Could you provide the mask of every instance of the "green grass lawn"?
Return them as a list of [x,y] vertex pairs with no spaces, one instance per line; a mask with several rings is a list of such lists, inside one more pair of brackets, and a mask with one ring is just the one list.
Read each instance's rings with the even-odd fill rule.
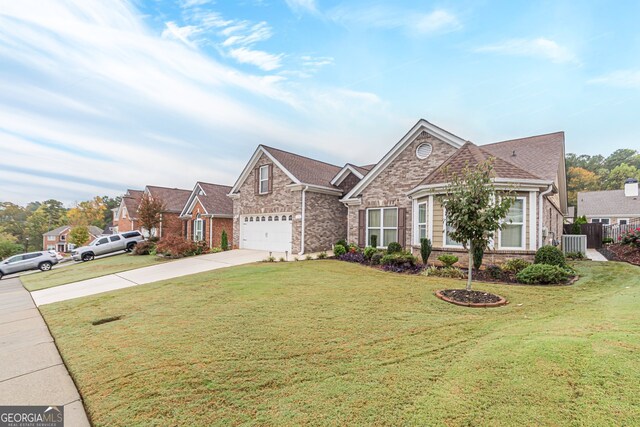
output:
[[[432,293],[438,289],[464,286],[461,281],[392,274],[334,260],[291,263],[258,264],[215,271],[41,307],[64,358],[79,387],[93,423],[98,426],[163,425],[291,425],[572,426],[640,425],[640,268],[618,263],[583,262],[576,265],[583,279],[570,287],[535,287],[475,284],[476,288],[502,294],[511,302],[506,308],[468,309],[437,300]],[[93,327],[92,321],[119,315],[122,319]]]
[[37,272],[21,276],[20,279],[27,290],[33,291],[52,287],[111,274],[152,265],[167,261],[152,255],[145,255],[135,256],[124,252],[123,254],[102,258],[87,262],[79,262],[69,261],[73,265],[66,266],[62,266],[46,272]]

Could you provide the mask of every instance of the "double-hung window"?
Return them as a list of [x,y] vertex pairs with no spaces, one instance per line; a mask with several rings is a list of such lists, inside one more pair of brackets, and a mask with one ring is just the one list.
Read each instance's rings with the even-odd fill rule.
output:
[[519,249],[525,249],[525,236],[526,228],[525,224],[526,200],[524,197],[517,197],[514,201],[510,208],[500,232],[500,248]]
[[608,218],[592,218],[591,221],[591,223],[600,223],[606,225],[607,225],[610,223],[610,219]]
[[259,193],[262,194],[267,194],[269,190],[269,165],[264,165],[259,168]]
[[200,217],[194,221],[194,231],[193,235],[194,241],[202,241],[204,236],[203,235],[203,221]]
[[48,236],[47,237],[47,241],[56,241],[56,236],[50,235]]
[[372,236],[377,236],[377,247],[387,247],[389,243],[398,241],[398,208],[376,208],[367,210],[367,242],[370,246],[372,242]]
[[418,218],[417,222],[418,230],[418,242],[420,242],[422,238],[427,238],[427,202],[418,203]]
[[443,216],[444,230],[444,234],[443,238],[445,247],[463,247],[462,243],[459,242],[451,238],[450,233],[456,229],[450,225],[447,221],[446,209],[443,205]]

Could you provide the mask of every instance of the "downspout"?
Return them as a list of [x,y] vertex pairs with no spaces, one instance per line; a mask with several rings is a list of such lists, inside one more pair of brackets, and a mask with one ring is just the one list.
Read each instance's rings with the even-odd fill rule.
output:
[[304,186],[306,187],[302,190],[302,195],[301,200],[302,198],[301,215],[301,249],[298,255],[303,255],[305,251],[305,214],[306,208],[305,210],[306,200],[306,191],[308,190],[308,186]]
[[213,247],[213,216],[211,216],[210,219],[210,223],[209,232],[210,230],[209,237],[210,237],[209,242],[209,248],[212,249]]
[[549,185],[549,187],[544,192],[540,193],[539,198],[539,208],[538,239],[538,248],[543,246],[542,234],[543,224],[543,219],[544,213],[543,204],[544,196],[552,192],[553,188],[553,185]]

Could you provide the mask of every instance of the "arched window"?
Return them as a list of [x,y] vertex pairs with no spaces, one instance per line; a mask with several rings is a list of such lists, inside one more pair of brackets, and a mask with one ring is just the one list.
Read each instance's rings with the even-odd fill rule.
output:
[[271,221],[269,222],[273,221],[273,217],[271,216],[270,216],[268,217],[268,221]]
[[283,215],[282,217],[282,221],[286,221],[287,219],[286,215]]
[[274,221],[279,221],[279,216],[277,215],[275,216],[274,217]]
[[251,216],[249,219],[250,222],[253,222],[254,220],[253,216],[252,218]]
[[292,215],[289,215],[288,220],[291,221],[292,221]]
[[263,222],[265,221],[265,217],[263,215],[261,218],[262,223]]

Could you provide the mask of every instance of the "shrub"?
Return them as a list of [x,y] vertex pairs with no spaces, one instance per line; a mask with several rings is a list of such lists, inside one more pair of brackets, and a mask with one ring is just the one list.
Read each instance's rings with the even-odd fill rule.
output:
[[223,251],[223,249],[219,247],[214,247],[209,250],[210,253],[219,253]]
[[344,246],[340,244],[336,244],[334,247],[334,255],[337,257],[339,257],[343,255],[347,252],[345,246]]
[[372,247],[366,247],[363,252],[364,256],[366,260],[370,261],[372,256],[378,251],[376,248]]
[[445,254],[438,256],[438,260],[446,267],[452,267],[459,259],[458,257],[452,254]]
[[570,252],[565,254],[565,258],[567,259],[574,260],[581,260],[585,258],[584,254],[580,252]]
[[271,256],[266,258],[262,261],[265,262],[275,262],[275,257]]
[[414,256],[409,252],[404,251],[402,252],[398,252],[385,255],[381,258],[381,264],[385,266],[390,265],[404,265],[406,264],[410,266],[414,266],[417,260],[415,256]]
[[387,253],[390,254],[402,252],[402,246],[397,242],[391,242],[390,244],[389,242],[387,249]]
[[159,241],[156,246],[156,252],[170,258],[178,258],[193,255],[198,251],[198,247],[195,242],[187,240],[178,236],[168,236]]
[[450,278],[463,279],[465,276],[463,271],[458,268],[453,267],[449,267],[439,268],[432,266],[425,270],[425,275],[430,276],[437,277]]
[[640,248],[640,227],[633,230],[629,231],[623,234],[620,239],[620,243],[624,245],[628,245],[636,248]]
[[484,247],[481,245],[476,244],[473,248],[473,265],[476,270],[479,270],[482,264],[484,253]]
[[568,272],[560,266],[545,264],[535,264],[527,267],[521,271],[516,275],[516,278],[519,282],[527,284],[557,284],[566,281],[568,277]]
[[335,250],[335,246],[342,246],[346,250],[349,246],[346,240],[342,239],[341,239],[337,241],[334,246],[334,252]]
[[376,251],[372,256],[370,261],[371,263],[371,265],[378,265],[380,264],[382,259],[385,255],[383,252],[379,251]]
[[357,253],[361,252],[361,250],[358,245],[354,244],[350,244],[348,247],[348,251],[351,253]]
[[285,258],[284,257],[280,257],[279,260],[279,262],[286,262]]
[[350,262],[360,263],[364,263],[365,259],[363,254],[359,252],[347,252],[339,257],[340,260]]
[[399,264],[397,265],[385,265],[382,267],[384,271],[399,273],[403,273],[416,274],[422,271],[423,267],[422,265],[414,264]]
[[505,271],[516,274],[530,265],[532,264],[524,259],[518,258],[508,259],[502,266],[502,269]]
[[317,257],[319,259],[325,259],[327,258],[327,254],[324,250],[323,252],[319,253]]
[[610,237],[605,237],[607,238],[603,238],[602,243],[605,244],[610,244],[614,243],[614,239]]
[[503,268],[497,265],[494,264],[492,265],[487,266],[486,270],[485,270],[490,277],[496,280],[501,280],[503,276]]
[[228,237],[226,231],[227,230],[223,230],[221,236],[221,248],[223,251],[227,251],[229,248],[228,241]]
[[370,245],[375,248],[379,247],[378,246],[378,242],[377,235],[372,235],[370,239]]
[[153,249],[154,251],[156,246],[155,242],[148,241],[141,241],[136,244],[132,252],[133,255],[149,255]]
[[419,240],[421,244],[420,251],[423,264],[427,264],[428,260],[429,257],[432,251],[432,244],[429,238],[423,238]]
[[542,264],[553,265],[557,266],[562,267],[566,266],[566,261],[564,255],[560,249],[554,246],[548,246],[544,246],[538,249],[535,256],[534,264]]
[[310,255],[306,255],[305,258],[305,260],[310,261],[308,260],[313,260],[313,257]]

